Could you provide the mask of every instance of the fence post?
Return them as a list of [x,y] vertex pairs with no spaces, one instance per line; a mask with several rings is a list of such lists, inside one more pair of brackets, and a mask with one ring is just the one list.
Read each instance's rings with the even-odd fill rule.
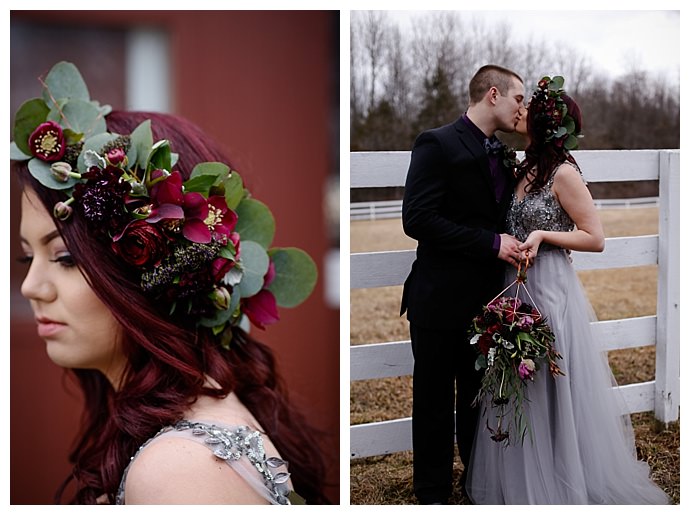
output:
[[678,420],[679,413],[680,333],[680,314],[679,310],[680,292],[680,224],[678,215],[680,211],[680,158],[679,151],[659,151],[659,237],[656,357],[655,390],[655,417],[665,423]]

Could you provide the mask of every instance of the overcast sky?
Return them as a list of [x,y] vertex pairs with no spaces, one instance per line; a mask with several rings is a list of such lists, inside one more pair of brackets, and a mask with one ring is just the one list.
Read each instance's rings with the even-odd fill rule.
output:
[[[556,39],[566,43],[589,57],[594,68],[607,70],[614,78],[630,69],[630,63],[634,62],[636,66],[652,73],[665,72],[669,80],[679,83],[680,43],[680,11],[619,10],[603,11],[557,11],[535,10],[509,11],[465,11],[459,11],[461,18],[477,17],[489,24],[495,22],[506,23],[510,26],[513,37],[525,41],[533,34],[535,41]],[[399,22],[401,29],[409,28],[415,18],[428,13],[424,11],[389,11],[391,18]]]

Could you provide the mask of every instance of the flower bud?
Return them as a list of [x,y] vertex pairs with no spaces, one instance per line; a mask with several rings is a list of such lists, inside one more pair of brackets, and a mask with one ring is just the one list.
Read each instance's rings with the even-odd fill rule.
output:
[[70,164],[62,161],[58,161],[51,164],[50,168],[53,176],[57,181],[64,183],[68,181],[70,177],[70,173],[72,172],[72,168]]
[[74,209],[64,202],[59,202],[54,205],[53,213],[54,217],[61,221],[66,221],[71,215],[73,210]]
[[127,157],[123,149],[119,148],[114,148],[107,152],[105,157],[107,161],[110,165],[117,166],[121,163],[125,166],[127,166]]
[[229,308],[231,298],[229,293],[225,287],[220,286],[215,288],[210,297],[213,302],[214,307],[215,307],[219,310],[225,310]]

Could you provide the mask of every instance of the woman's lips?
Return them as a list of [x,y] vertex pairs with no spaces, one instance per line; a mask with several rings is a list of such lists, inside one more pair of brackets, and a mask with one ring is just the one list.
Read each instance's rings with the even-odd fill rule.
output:
[[43,338],[50,337],[55,335],[63,329],[67,327],[66,324],[61,323],[50,319],[44,318],[36,318],[37,323],[38,335]]

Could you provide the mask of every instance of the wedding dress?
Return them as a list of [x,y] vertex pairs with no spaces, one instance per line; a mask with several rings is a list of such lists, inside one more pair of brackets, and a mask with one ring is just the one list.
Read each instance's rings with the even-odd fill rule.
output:
[[[532,430],[523,441],[509,445],[491,440],[487,424],[495,428],[497,420],[489,399],[482,401],[466,487],[469,497],[475,504],[667,504],[669,498],[649,477],[648,464],[637,460],[632,426],[622,398],[612,387],[615,383],[606,356],[594,338],[590,326],[595,316],[565,249],[542,244],[527,277],[527,289],[556,336],[554,346],[563,358],[558,363],[565,376],[551,377],[546,366],[541,368],[527,387],[524,410]],[[550,189],[557,170],[543,189],[530,192],[520,201],[514,193],[507,219],[508,232],[523,242],[533,230],[571,231],[575,226]],[[510,266],[506,276],[506,286],[515,280],[515,270]],[[533,304],[521,291],[520,300]],[[514,287],[505,295],[515,295]]]
[[285,469],[287,463],[278,457],[266,457],[263,440],[261,433],[246,426],[227,427],[203,422],[191,422],[184,419],[173,426],[166,426],[141,446],[126,468],[122,478],[116,499],[116,504],[125,504],[125,487],[128,470],[140,452],[153,442],[163,438],[180,437],[189,439],[207,447],[209,451],[209,459],[220,459],[237,472],[258,493],[270,504],[290,504],[293,497],[288,481],[289,475]]

